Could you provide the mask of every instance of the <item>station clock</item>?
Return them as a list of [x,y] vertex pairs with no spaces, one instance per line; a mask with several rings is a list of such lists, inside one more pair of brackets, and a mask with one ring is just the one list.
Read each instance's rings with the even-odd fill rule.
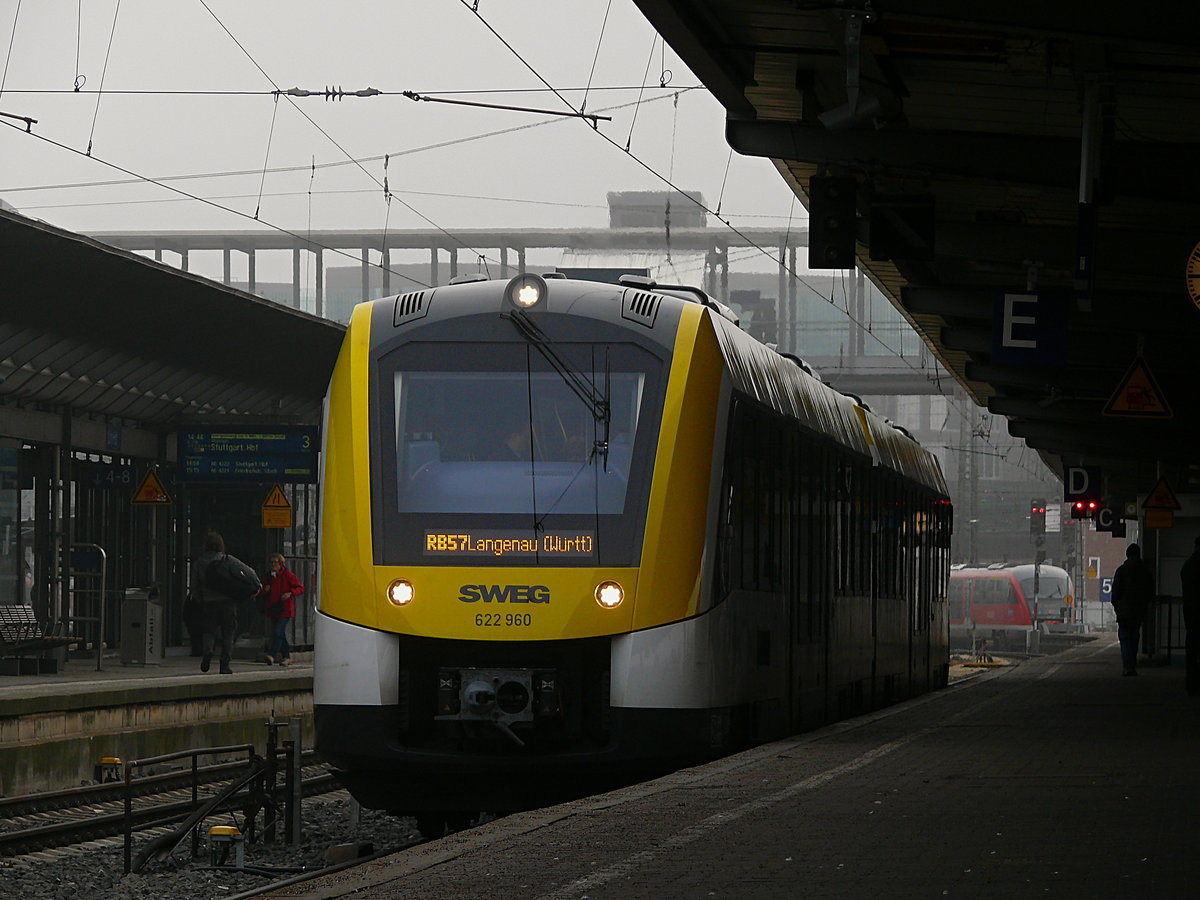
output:
[[1192,248],[1187,261],[1185,279],[1188,295],[1194,304],[1200,307],[1200,241]]

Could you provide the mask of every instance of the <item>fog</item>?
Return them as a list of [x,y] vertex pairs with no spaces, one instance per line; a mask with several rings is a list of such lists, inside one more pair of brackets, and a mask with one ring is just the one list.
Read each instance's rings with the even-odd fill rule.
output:
[[[770,161],[732,155],[724,139],[724,111],[664,44],[629,0],[401,0],[393,2],[286,0],[0,0],[0,160],[0,199],[28,215],[80,232],[283,229],[299,236],[318,229],[403,230],[602,228],[609,225],[608,192],[682,190],[702,194],[706,206],[737,227],[805,228],[808,217]],[[852,336],[849,274],[800,270],[803,334],[781,338],[787,350],[839,357]],[[914,411],[892,404],[887,410],[945,454],[948,427],[992,444],[987,418],[949,399]],[[868,356],[916,353],[920,344],[898,315],[873,291],[857,322]],[[528,265],[639,265],[668,272],[668,280],[702,283],[703,254],[601,260],[570,253],[536,261],[531,250]],[[777,244],[730,253],[733,272],[754,272],[765,298],[777,294]],[[357,254],[344,252],[344,261],[329,253],[326,307],[331,315],[340,277],[345,308],[361,297]],[[993,478],[1042,467],[1005,435],[1001,445],[977,457]],[[260,253],[257,284],[291,280],[291,253],[286,250]],[[429,251],[395,253],[396,287],[428,276]],[[191,270],[220,278],[221,251],[192,254]],[[308,253],[301,282],[304,309],[315,310],[313,255]],[[248,279],[245,255],[234,254],[233,281]],[[381,94],[325,99],[324,93],[367,91]],[[529,111],[468,106],[460,102],[526,107]],[[316,93],[306,98],[277,93],[293,88]],[[404,92],[459,104],[410,99]],[[710,214],[709,228],[727,227]]]
[[[477,12],[461,0],[320,3],[309,0],[88,0],[0,0],[0,48],[4,53],[0,112],[34,120],[0,118],[0,198],[26,214],[75,231],[183,229],[407,229],[604,227],[608,224],[606,192],[678,188],[702,193],[707,206],[740,227],[802,225],[806,214],[769,161],[732,155],[723,137],[724,111],[661,41],[629,0],[479,0]],[[377,89],[382,95],[336,99],[272,95],[294,87],[309,91]],[[529,107],[546,113],[493,109],[409,99],[405,91],[452,100]],[[572,108],[612,120],[555,116]],[[767,258],[750,265],[770,271]]]

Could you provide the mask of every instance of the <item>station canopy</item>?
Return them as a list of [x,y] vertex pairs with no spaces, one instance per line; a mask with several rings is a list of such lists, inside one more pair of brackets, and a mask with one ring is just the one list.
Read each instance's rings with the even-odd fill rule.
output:
[[342,326],[12,212],[0,209],[0,243],[5,259],[0,289],[0,417],[8,407],[14,420],[21,409],[113,418],[160,434],[178,429],[181,424],[206,420],[319,424],[322,400],[345,330]]
[[[727,110],[726,141],[738,153],[769,158],[811,213],[813,177],[847,178],[853,184],[855,243],[851,255],[910,322],[965,389],[1060,472],[1064,465],[1099,465],[1110,497],[1128,499],[1150,488],[1164,465],[1179,485],[1197,484],[1200,396],[1195,375],[1200,308],[1200,5],[1154,0],[1138,4],[1027,2],[981,4],[927,0],[865,0],[831,3],[634,0],[646,17]],[[812,214],[810,238],[840,217]]]

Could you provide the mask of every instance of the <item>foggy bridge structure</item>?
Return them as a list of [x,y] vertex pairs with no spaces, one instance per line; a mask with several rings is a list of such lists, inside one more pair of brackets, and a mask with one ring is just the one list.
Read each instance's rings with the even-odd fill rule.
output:
[[[321,229],[298,234],[275,231],[209,231],[95,232],[88,236],[104,243],[191,271],[193,253],[220,251],[222,282],[242,286],[251,293],[262,294],[263,283],[257,278],[259,254],[269,251],[291,252],[290,297],[274,296],[276,301],[300,310],[304,301],[302,271],[313,264],[313,312],[331,318],[326,270],[335,260],[358,265],[362,278],[358,300],[442,285],[454,277],[486,267],[492,277],[507,278],[526,269],[529,251],[557,249],[572,253],[595,253],[614,257],[643,253],[704,255],[703,288],[717,298],[730,299],[730,251],[761,249],[770,255],[777,269],[777,299],[768,297],[771,331],[781,350],[801,355],[841,390],[857,394],[917,395],[942,393],[949,379],[922,342],[911,357],[865,354],[866,336],[860,326],[868,286],[860,273],[845,272],[847,319],[842,352],[832,356],[806,355],[800,333],[799,308],[802,280],[797,274],[797,250],[807,246],[808,228],[746,228],[737,230],[709,228],[682,214],[676,217],[687,224],[663,229],[663,223],[626,225],[621,221],[638,221],[636,216],[620,218],[614,207],[612,228],[561,228],[437,230]],[[410,262],[399,266],[392,254],[424,250],[429,264],[419,276]],[[245,257],[245,281],[233,277],[238,256]]]

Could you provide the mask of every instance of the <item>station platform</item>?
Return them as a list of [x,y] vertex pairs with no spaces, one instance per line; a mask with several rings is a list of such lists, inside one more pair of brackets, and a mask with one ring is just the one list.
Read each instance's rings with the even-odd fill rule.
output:
[[[122,665],[116,657],[105,657],[98,671],[94,656],[69,659],[60,671],[54,673],[9,675],[0,675],[0,703],[7,714],[11,700],[31,701],[45,709],[56,708],[55,704],[69,701],[57,699],[90,694],[96,692],[154,690],[170,685],[195,684],[197,679],[214,679],[218,677],[218,665],[215,657],[209,673],[200,673],[198,657],[174,655],[147,665]],[[307,679],[310,686],[312,677],[312,653],[293,654],[293,664],[289,666],[270,666],[258,660],[233,659],[233,674],[219,677],[237,684],[261,682],[262,678]]]
[[232,674],[220,675],[215,659],[209,673],[200,673],[198,657],[169,656],[155,664],[125,667],[118,659],[104,659],[98,672],[95,657],[71,659],[56,673],[0,676],[0,797],[75,786],[92,779],[96,765],[102,757],[146,758],[184,749],[252,744],[265,747],[265,720],[300,717],[307,746],[312,744],[312,653],[297,653],[291,667],[269,666],[262,662],[234,658]]
[[271,897],[313,900],[337,898],[501,898],[661,900],[665,898],[861,898],[1164,897],[1189,895],[1200,879],[1200,700],[1186,696],[1180,657],[1173,665],[1143,666],[1138,677],[1122,677],[1116,635],[1104,634],[1061,653],[984,670],[935,694],[616,792],[504,818],[322,878],[276,889]]

